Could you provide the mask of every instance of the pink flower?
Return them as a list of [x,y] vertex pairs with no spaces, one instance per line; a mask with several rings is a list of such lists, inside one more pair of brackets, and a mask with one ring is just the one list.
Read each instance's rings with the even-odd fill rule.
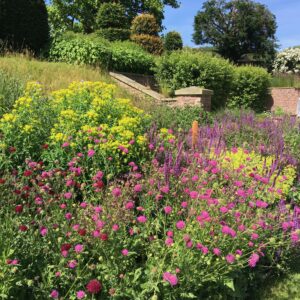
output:
[[167,237],[167,239],[165,241],[166,246],[171,246],[173,243],[173,239],[171,237]]
[[228,208],[223,206],[223,207],[220,208],[220,212],[223,213],[227,213],[228,212]]
[[259,208],[266,208],[268,205],[268,203],[261,200],[257,200],[256,202],[256,206]]
[[112,190],[112,195],[117,198],[121,196],[122,192],[120,188],[117,187]]
[[167,214],[170,214],[172,211],[172,207],[171,206],[167,206],[164,208],[164,212]]
[[50,294],[50,297],[54,299],[58,299],[59,295],[59,292],[56,290],[52,290]]
[[127,249],[123,249],[121,252],[123,256],[127,256],[129,252]]
[[113,232],[114,231],[118,231],[119,229],[119,225],[117,224],[113,224],[112,227]]
[[236,234],[235,230],[234,230],[228,226],[227,227],[226,225],[222,227],[222,233],[226,235],[229,235],[234,238],[236,235]]
[[137,217],[137,221],[140,223],[144,223],[148,220],[147,219],[146,217],[142,215],[142,216]]
[[252,233],[251,235],[251,239],[254,240],[258,239],[259,237],[260,236],[256,233]]
[[72,193],[70,192],[66,192],[64,195],[65,199],[71,199],[72,197]]
[[166,273],[163,273],[163,280],[169,282],[171,286],[173,286],[177,285],[178,281],[177,276],[168,272],[164,272]]
[[170,191],[169,186],[164,186],[160,188],[160,191],[166,194],[170,192],[168,191]]
[[199,195],[198,192],[194,191],[191,191],[190,194],[189,194],[192,199],[197,199]]
[[48,231],[49,230],[45,227],[41,227],[40,229],[40,233],[43,237],[47,235]]
[[250,257],[248,261],[249,266],[253,268],[254,267],[256,266],[257,262],[258,262],[260,257],[259,256],[257,253],[253,253]]
[[76,268],[77,265],[77,261],[76,260],[72,260],[68,262],[69,269],[70,268],[72,269]]
[[213,251],[213,253],[217,256],[221,255],[221,250],[218,248],[214,248]]
[[88,150],[88,157],[93,157],[95,155],[95,151],[93,149],[89,149],[91,150]]
[[225,257],[226,259],[226,261],[230,264],[234,263],[235,259],[235,256],[233,254],[229,254]]
[[173,237],[174,233],[173,235],[173,231],[167,231],[167,236],[169,237]]
[[61,271],[60,273],[59,271],[55,273],[56,278],[57,277],[60,277],[61,275]]
[[176,225],[177,229],[180,230],[184,229],[185,227],[185,222],[181,220],[177,222]]
[[126,203],[125,206],[126,209],[130,210],[134,208],[134,202],[130,201]]
[[77,299],[82,299],[86,297],[86,293],[84,291],[80,290],[76,293]]
[[186,202],[181,202],[181,206],[182,208],[186,208],[188,205],[188,203]]
[[134,192],[138,193],[142,191],[142,185],[141,184],[137,184],[136,186],[135,184],[134,191]]
[[239,249],[237,251],[236,249],[236,254],[240,256],[242,256],[243,252]]
[[66,213],[65,216],[66,219],[69,220],[72,218],[72,214],[70,213]]
[[297,243],[299,240],[299,236],[297,232],[292,232],[291,235],[291,239],[293,243]]
[[84,248],[82,244],[77,244],[77,246],[76,244],[74,248],[76,253],[81,253],[82,252]]

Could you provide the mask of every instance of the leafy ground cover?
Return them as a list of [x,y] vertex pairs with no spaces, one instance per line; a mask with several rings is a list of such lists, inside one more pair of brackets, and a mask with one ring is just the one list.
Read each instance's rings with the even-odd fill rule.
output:
[[[104,77],[105,82],[80,81],[67,86],[68,80],[66,75],[65,85],[43,90],[44,83],[31,82],[13,105],[0,119],[0,204],[0,239],[0,297],[4,299],[251,299],[293,299],[297,282],[297,269],[282,281],[280,276],[296,262],[299,252],[300,225],[299,172],[299,121],[288,116],[277,118],[266,114],[258,116],[248,111],[226,111],[213,115],[204,115],[202,111],[191,108],[184,110],[166,110],[165,116],[153,110],[144,111],[138,108]],[[188,128],[198,113],[199,129],[195,124],[193,132]],[[49,65],[49,69],[68,66],[61,64]],[[49,63],[33,62],[38,68]],[[164,128],[170,122],[172,129]]]

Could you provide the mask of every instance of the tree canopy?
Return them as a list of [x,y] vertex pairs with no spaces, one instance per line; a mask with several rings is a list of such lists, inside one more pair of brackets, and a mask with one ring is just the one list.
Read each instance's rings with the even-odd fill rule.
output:
[[[88,33],[95,31],[97,12],[102,4],[111,2],[113,1],[110,0],[51,0],[49,8],[49,18],[52,28],[55,29],[65,28],[69,30],[79,30]],[[144,13],[149,13],[154,15],[161,26],[164,16],[164,7],[167,5],[176,8],[180,6],[178,0],[146,0],[148,1],[140,0],[115,0],[112,2],[119,3],[125,8],[126,16],[128,17],[129,23],[137,14]]]
[[275,16],[263,5],[250,0],[233,0],[229,1],[223,0],[208,0],[203,5],[202,10],[197,13],[194,22],[194,29],[193,40],[197,45],[209,44],[213,45],[222,56],[236,62],[245,55],[252,54],[258,60],[262,61],[264,66],[268,66],[274,57],[276,52],[276,40],[275,35],[277,27]]

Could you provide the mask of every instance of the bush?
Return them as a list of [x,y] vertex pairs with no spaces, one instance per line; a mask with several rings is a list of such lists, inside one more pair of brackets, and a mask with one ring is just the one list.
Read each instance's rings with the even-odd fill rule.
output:
[[212,89],[214,92],[212,99],[212,108],[216,109],[225,105],[227,97],[230,92],[234,74],[234,68],[227,60],[213,56],[207,53],[193,53],[189,51],[175,51],[158,59],[155,73],[160,85],[170,88],[171,92],[184,87],[195,86],[204,87],[208,89]]
[[153,54],[158,55],[162,54],[163,50],[163,43],[161,38],[157,36],[153,36],[144,34],[139,34],[141,35],[131,35],[131,40],[142,47],[144,49],[150,53]]
[[160,31],[159,24],[158,26],[157,21],[153,15],[149,14],[141,14],[134,18],[132,22],[131,29],[131,33],[134,35],[149,35],[158,36],[158,32]]
[[129,29],[113,28],[106,28],[104,29],[100,29],[95,32],[98,35],[96,36],[102,37],[110,41],[120,41],[129,40],[130,36],[130,31]]
[[180,33],[179,33],[175,31],[171,31],[166,34],[163,41],[164,41],[164,50],[167,51],[181,50],[183,47],[183,42]]
[[234,69],[234,78],[230,95],[227,103],[228,107],[233,108],[248,108],[252,109],[257,112],[260,112],[266,109],[266,102],[268,95],[268,89],[270,85],[270,76],[266,70],[262,68],[250,66],[242,66]]
[[97,25],[99,29],[116,28],[124,28],[122,29],[128,28],[129,30],[129,20],[126,14],[125,8],[124,8],[121,4],[117,3],[112,2],[114,3],[105,3],[100,6],[97,16],[96,21]]
[[21,50],[28,48],[37,53],[43,48],[48,41],[49,35],[48,17],[45,4],[43,0],[30,0],[26,1],[22,0],[0,0],[0,39],[7,41],[9,46],[16,50]]
[[111,43],[108,41],[95,35],[69,34],[53,41],[50,51],[49,56],[51,60],[66,62],[74,64],[87,64],[97,66],[107,69],[122,72],[131,72],[149,74],[153,73],[154,61],[153,57],[136,44],[129,42],[117,42]]
[[289,48],[277,54],[276,58],[273,65],[273,70],[274,72],[287,73],[295,73],[299,74],[300,72],[300,48]]
[[9,111],[12,107],[15,101],[16,100],[20,97],[23,92],[23,84],[20,80],[15,77],[11,76],[5,72],[4,73],[1,69],[0,72],[0,118],[1,118],[3,114]]

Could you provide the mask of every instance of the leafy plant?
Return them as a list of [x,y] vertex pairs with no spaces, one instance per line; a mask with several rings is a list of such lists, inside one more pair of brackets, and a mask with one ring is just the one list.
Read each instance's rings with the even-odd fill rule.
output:
[[164,50],[167,51],[181,50],[183,47],[183,42],[180,33],[179,33],[175,31],[171,31],[166,34],[163,39],[164,46]]

